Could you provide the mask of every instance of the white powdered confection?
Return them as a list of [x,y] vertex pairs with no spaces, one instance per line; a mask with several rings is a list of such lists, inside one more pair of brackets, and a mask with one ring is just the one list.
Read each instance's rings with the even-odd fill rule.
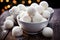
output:
[[20,3],[17,7],[19,8],[19,11],[26,11],[26,9],[25,5],[21,4]]
[[54,13],[54,9],[50,7],[47,8],[47,9],[50,13]]
[[15,6],[14,6],[9,10],[10,14],[14,14],[12,15],[17,14],[19,13],[19,8]]
[[42,18],[41,22],[49,21],[46,19],[46,18]]
[[31,20],[30,16],[26,15],[24,15],[24,16],[20,18],[20,21],[26,22],[30,23],[31,21]]
[[53,35],[53,29],[49,27],[45,27],[42,32],[42,34],[46,37],[52,37]]
[[51,13],[47,10],[45,10],[42,14],[43,17],[48,18],[49,18]]
[[28,14],[32,17],[35,15],[36,11],[36,9],[32,6],[30,6],[27,11],[28,11]]
[[27,15],[29,14],[25,11],[20,11],[20,15],[19,13],[20,18],[26,15]]
[[13,15],[6,17],[6,20],[12,20],[14,23],[14,19]]
[[48,4],[46,1],[42,1],[42,3],[41,1],[39,5],[43,6],[45,10],[46,9],[47,9],[49,5]]
[[14,22],[10,20],[6,20],[4,23],[6,29],[10,29],[14,26]]
[[14,12],[14,8],[16,8],[16,6],[13,6],[9,11],[10,14],[13,14]]
[[33,18],[33,23],[40,23],[43,17],[37,12],[36,12],[34,17]]
[[37,6],[36,9],[40,14],[42,14],[44,10],[44,7],[40,6]]
[[37,3],[33,3],[30,5],[36,8],[38,5]]
[[26,6],[26,10],[28,10],[29,6]]
[[21,18],[21,22],[22,21],[24,20],[22,19],[24,16],[28,16],[30,18],[28,15],[29,14],[25,11],[21,11],[19,15],[18,14],[16,18],[17,18],[18,25]]
[[20,26],[15,26],[12,30],[12,36],[22,36],[23,32],[22,28],[18,27]]

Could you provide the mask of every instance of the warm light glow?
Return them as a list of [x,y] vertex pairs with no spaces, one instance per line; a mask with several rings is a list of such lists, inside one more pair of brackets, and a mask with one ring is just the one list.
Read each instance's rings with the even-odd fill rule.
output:
[[3,2],[3,0],[0,0],[0,2]]
[[6,0],[6,2],[9,2],[9,0]]
[[25,1],[22,1],[22,4],[25,4]]
[[15,1],[17,0],[12,0]]
[[38,4],[40,1],[41,0],[37,0]]
[[4,8],[4,9],[8,9],[6,5]]
[[7,8],[10,8],[11,6],[12,5],[7,5]]
[[12,1],[14,2],[12,3],[17,4],[17,1],[15,0]]
[[4,12],[4,9],[0,10],[3,12]]
[[31,4],[33,2],[30,0],[28,0],[28,4]]

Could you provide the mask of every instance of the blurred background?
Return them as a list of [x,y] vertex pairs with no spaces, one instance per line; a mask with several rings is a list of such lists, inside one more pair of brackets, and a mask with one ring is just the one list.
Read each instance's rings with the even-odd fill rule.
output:
[[35,3],[39,3],[38,4],[42,1],[47,1],[48,2],[50,7],[55,8],[60,8],[60,1],[58,0],[0,0],[0,15],[5,11],[10,9],[12,6],[20,4],[24,4],[24,5],[28,6],[35,2]]

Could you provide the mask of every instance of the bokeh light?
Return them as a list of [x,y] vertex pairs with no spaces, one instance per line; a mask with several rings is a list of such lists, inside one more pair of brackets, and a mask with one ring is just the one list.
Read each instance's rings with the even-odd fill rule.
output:
[[14,2],[12,3],[17,4],[17,1],[15,0],[12,1]]
[[9,0],[6,0],[6,2],[9,2]]
[[23,0],[22,3],[23,4],[25,4],[25,1]]
[[0,2],[3,2],[5,0],[0,0]]
[[12,5],[7,5],[7,8],[10,8],[11,6]]
[[33,2],[30,0],[28,0],[28,4],[31,4]]
[[3,12],[4,12],[4,9],[0,10]]
[[41,0],[37,0],[38,4],[40,1]]
[[3,8],[7,10],[8,9],[6,5],[5,7]]

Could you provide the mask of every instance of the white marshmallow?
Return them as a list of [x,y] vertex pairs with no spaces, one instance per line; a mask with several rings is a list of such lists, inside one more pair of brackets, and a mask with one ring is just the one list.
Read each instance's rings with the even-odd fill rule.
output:
[[14,6],[9,10],[9,11],[12,16],[13,14],[14,19],[16,19],[16,17],[19,13],[20,12],[18,7]]
[[14,23],[14,19],[13,15],[6,17],[6,20],[12,20]]
[[14,25],[13,21],[9,20],[6,20],[4,23],[6,29],[11,29]]
[[42,3],[41,1],[39,5],[43,6],[45,10],[46,9],[47,9],[49,5],[48,4],[46,1],[42,1]]
[[18,7],[20,11],[26,11],[26,7],[22,4],[20,4],[16,7]]
[[43,17],[37,12],[36,12],[34,17],[33,18],[33,22],[36,23],[40,23]]
[[28,10],[29,6],[26,6],[26,10]]
[[12,15],[20,13],[19,12],[19,8],[15,6],[13,6],[9,11]]
[[33,3],[30,5],[36,8],[38,5],[37,3]]
[[21,36],[23,33],[23,31],[21,27],[17,26],[15,26],[12,30],[12,36]]
[[10,14],[13,14],[14,12],[14,8],[16,8],[16,6],[13,6],[9,11]]
[[45,10],[42,14],[43,17],[48,18],[49,18],[51,13],[47,10]]
[[21,11],[19,15],[20,15],[20,18],[24,16],[24,15],[28,15],[29,14],[25,11]]
[[26,15],[24,15],[24,16],[20,18],[20,21],[26,22],[30,23],[31,21],[31,20],[30,16]]
[[50,7],[47,8],[47,9],[50,13],[54,13],[54,9]]
[[46,37],[52,37],[53,35],[53,29],[49,27],[45,27],[42,32],[42,34]]
[[36,9],[34,7],[30,6],[27,11],[28,11],[28,13],[31,17],[35,15]]
[[[31,18],[27,15],[29,14],[25,11],[21,11],[19,15],[17,15],[17,19],[18,25],[21,18],[21,21],[25,21],[22,19],[24,16],[28,16],[29,18]],[[32,19],[30,19],[30,20],[31,20]]]
[[41,22],[49,21],[46,19],[46,18],[42,18]]
[[44,10],[44,7],[40,6],[37,6],[36,9],[40,14],[42,14]]

